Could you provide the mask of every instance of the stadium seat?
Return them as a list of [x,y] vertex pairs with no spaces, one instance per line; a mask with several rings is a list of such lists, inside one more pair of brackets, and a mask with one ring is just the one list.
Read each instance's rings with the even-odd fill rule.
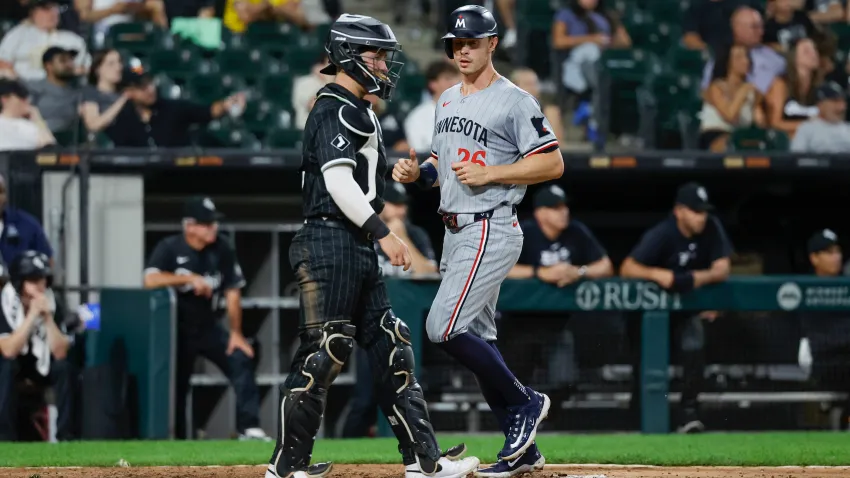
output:
[[746,128],[739,128],[734,131],[730,139],[731,149],[735,151],[788,151],[790,142],[788,135],[781,131],[764,129],[756,127],[750,127]]
[[850,47],[850,24],[844,23],[834,23],[830,24],[831,31],[837,36],[838,48],[840,50],[847,51]]
[[273,149],[291,149],[293,148],[299,150],[302,148],[303,137],[303,133],[301,130],[293,128],[287,128],[273,127],[267,131],[265,141],[266,147]]
[[163,33],[162,29],[151,23],[141,23],[132,22],[128,23],[118,23],[111,26],[107,34],[106,41],[107,48],[124,49],[132,52],[135,54],[143,54],[151,51],[157,48],[159,40]]
[[296,36],[300,33],[298,29],[289,24],[276,22],[256,22],[248,25],[245,34],[245,39],[248,46],[262,48],[278,45],[293,45],[296,41]]
[[241,79],[233,75],[222,75],[214,73],[203,75],[197,75],[188,79],[187,86],[194,100],[201,103],[211,103],[221,100],[234,93],[245,90],[245,86]]
[[550,30],[554,19],[555,10],[551,7],[550,2],[542,1],[518,1],[516,4],[516,12],[517,22],[529,27],[533,30]]
[[[165,74],[177,77],[187,77],[203,71],[202,60],[197,52],[192,49],[177,49],[169,50],[159,49],[152,52],[148,60],[150,71],[156,74]],[[208,68],[212,65],[206,65]]]
[[173,80],[166,75],[161,74],[154,77],[154,84],[156,85],[159,97],[169,99],[187,99],[183,88],[175,83]]
[[279,105],[287,107],[291,104],[292,98],[292,87],[293,77],[288,71],[282,70],[276,73],[268,73],[259,79],[258,86],[258,90],[262,93],[263,98]]
[[683,20],[685,13],[690,8],[690,2],[687,0],[671,0],[663,1],[652,0],[648,1],[639,2],[638,5],[643,8],[654,17],[657,21],[680,25]]
[[635,47],[650,51],[661,56],[666,55],[670,49],[671,45],[675,45],[682,36],[681,27],[666,23],[640,23],[634,24],[629,28],[629,32]]
[[636,133],[638,128],[638,108],[636,91],[642,85],[649,74],[656,74],[661,71],[660,64],[656,56],[648,52],[637,49],[610,49],[604,51],[599,63],[600,82],[601,94],[604,99],[602,107],[604,111],[600,116],[608,118],[608,130],[616,134],[627,133]]
[[278,124],[280,120],[279,118],[282,112],[282,108],[273,102],[266,99],[252,100],[247,103],[245,111],[242,116],[243,122],[247,130],[254,134],[265,134],[269,127]]
[[709,58],[709,52],[689,49],[676,44],[668,52],[666,59],[666,65],[670,71],[697,76],[702,76],[705,65]]
[[264,71],[268,60],[263,50],[255,47],[250,49],[226,49],[219,52],[216,57],[216,60],[222,73],[236,74],[248,77],[250,76],[257,77],[261,75]]
[[649,76],[638,95],[638,99],[640,116],[641,134],[651,147],[665,141],[659,139],[664,138],[670,134],[684,136],[680,114],[689,110],[695,99],[699,100],[699,79],[688,75],[672,73],[663,73]]

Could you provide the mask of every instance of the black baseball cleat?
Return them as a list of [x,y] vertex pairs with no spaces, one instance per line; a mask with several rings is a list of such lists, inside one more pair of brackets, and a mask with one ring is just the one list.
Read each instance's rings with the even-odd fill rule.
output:
[[450,461],[456,461],[462,458],[466,453],[468,451],[465,443],[462,443],[451,447],[441,454],[441,457],[448,459]]

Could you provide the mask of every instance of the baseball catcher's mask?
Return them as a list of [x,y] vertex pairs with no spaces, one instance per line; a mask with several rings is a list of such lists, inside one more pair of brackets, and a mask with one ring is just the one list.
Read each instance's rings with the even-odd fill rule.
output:
[[342,14],[331,27],[325,46],[331,64],[322,70],[323,74],[334,75],[340,69],[350,76],[368,92],[386,100],[390,100],[398,84],[404,64],[401,54],[401,47],[390,27],[371,17],[358,15]]

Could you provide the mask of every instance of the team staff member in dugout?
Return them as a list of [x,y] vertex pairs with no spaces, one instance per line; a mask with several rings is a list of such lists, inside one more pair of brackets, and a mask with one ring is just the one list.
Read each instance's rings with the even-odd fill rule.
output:
[[0,174],[0,256],[6,264],[10,264],[21,253],[28,250],[35,250],[47,256],[52,266],[53,261],[52,257],[53,253],[52,249],[41,225],[35,217],[19,209],[7,205],[7,186],[4,177]]
[[[210,360],[227,375],[236,392],[237,424],[240,439],[270,440],[259,426],[259,395],[254,375],[254,350],[242,333],[241,289],[246,283],[233,249],[226,238],[218,235],[218,221],[220,217],[212,200],[207,197],[192,197],[184,204],[183,233],[166,237],[158,243],[150,257],[145,272],[145,288],[174,287],[177,293],[178,324],[177,355],[176,414],[175,435],[179,438],[187,438],[185,410],[188,387],[196,357],[200,355]],[[223,294],[226,302],[226,313],[229,318],[230,332],[226,331],[217,323],[221,316],[219,304]]]
[[[621,270],[622,277],[649,280],[670,291],[684,293],[712,283],[724,282],[730,274],[732,246],[719,219],[709,213],[713,208],[705,189],[696,182],[684,184],[678,191],[672,215],[647,231],[623,263]],[[683,371],[683,384],[679,432],[685,433],[701,432],[705,428],[699,417],[698,395],[702,388],[705,363],[703,319],[714,320],[716,311],[695,312],[671,312],[671,333],[679,340],[680,360]],[[637,374],[640,369],[640,317],[628,317],[627,330],[631,343],[633,371],[632,388],[632,407],[634,411],[640,410]]]

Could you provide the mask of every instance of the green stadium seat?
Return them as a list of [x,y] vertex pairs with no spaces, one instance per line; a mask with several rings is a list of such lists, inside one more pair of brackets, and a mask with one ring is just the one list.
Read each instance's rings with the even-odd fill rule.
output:
[[262,144],[251,132],[228,121],[223,121],[215,120],[210,122],[206,129],[201,132],[200,139],[201,146],[208,147],[235,148],[257,150],[262,148]]
[[302,148],[303,138],[303,133],[301,130],[293,128],[287,128],[273,127],[267,131],[264,144],[265,143],[266,147],[273,149],[295,149],[299,150]]
[[647,50],[662,56],[667,54],[672,45],[676,45],[682,35],[681,27],[666,23],[637,23],[630,27],[629,32],[635,47]]
[[709,58],[709,53],[705,51],[688,49],[677,44],[668,51],[666,58],[666,64],[671,72],[672,71],[690,75],[702,76],[705,65]]
[[665,22],[680,25],[683,20],[685,13],[690,8],[690,2],[687,0],[669,0],[663,1],[651,0],[638,3],[643,8],[657,20],[661,22]]
[[195,101],[202,103],[212,103],[225,98],[230,95],[243,90],[247,89],[241,79],[233,75],[222,75],[214,73],[204,75],[199,75],[189,78],[187,82],[188,89]]
[[247,103],[245,111],[242,116],[243,122],[247,130],[254,134],[265,134],[268,129],[273,126],[280,126],[287,127],[291,126],[292,117],[291,113],[285,110],[275,103],[266,99],[254,100]]
[[258,89],[261,93],[263,98],[282,106],[290,106],[292,99],[293,76],[287,71],[281,71],[276,73],[269,73],[260,78],[258,85]]
[[787,151],[790,145],[790,141],[788,135],[781,131],[764,129],[756,127],[749,127],[747,128],[739,128],[734,131],[730,139],[731,148],[735,151]]
[[164,31],[152,23],[132,23],[118,23],[111,26],[107,34],[106,41],[106,46],[111,48],[128,50],[136,54],[149,52],[157,48]]
[[283,46],[295,44],[297,36],[300,35],[300,31],[296,28],[289,24],[276,22],[256,22],[248,25],[245,34],[245,38],[248,46],[262,48],[270,46]]
[[550,30],[553,22],[555,11],[548,1],[541,1],[527,0],[516,2],[516,14],[517,22],[533,30]]
[[661,70],[660,63],[655,55],[639,49],[608,49],[603,52],[599,62],[600,82],[603,89],[602,94],[607,100],[603,107],[607,112],[609,120],[609,130],[616,134],[637,132],[638,126],[638,118],[637,89],[644,84],[646,77],[651,74],[658,74]]
[[203,70],[202,59],[198,53],[192,49],[179,49],[169,50],[159,49],[152,52],[148,60],[150,70],[155,74],[167,74],[172,76],[187,77],[198,73]]
[[166,75],[161,74],[154,77],[154,84],[156,85],[159,97],[169,99],[185,99],[184,90]]
[[657,107],[656,123],[662,130],[679,132],[678,116],[679,112],[688,108],[694,99],[700,99],[699,78],[681,74],[661,74],[650,77],[647,82],[647,88],[655,99]]
[[834,23],[829,25],[835,36],[836,34],[838,45],[838,49],[846,51],[850,48],[850,24],[844,23]]
[[260,76],[265,70],[268,59],[262,49],[255,48],[250,49],[226,49],[219,52],[216,58],[220,71],[224,73],[237,74],[244,76]]

